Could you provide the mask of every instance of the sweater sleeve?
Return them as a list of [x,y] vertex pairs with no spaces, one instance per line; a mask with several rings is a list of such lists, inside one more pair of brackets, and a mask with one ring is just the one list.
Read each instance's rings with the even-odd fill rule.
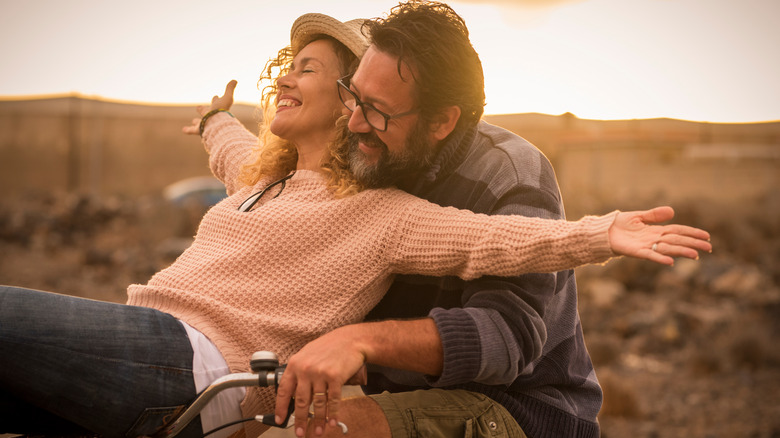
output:
[[396,234],[396,243],[391,265],[394,272],[402,274],[418,274],[434,276],[455,275],[468,281],[485,275],[502,276],[511,276],[534,272],[555,272],[573,268],[584,264],[605,262],[614,255],[609,245],[608,230],[617,215],[618,211],[602,216],[587,216],[577,221],[551,220],[517,215],[509,216],[490,216],[448,207],[444,208],[424,201],[415,203],[404,212],[402,222]]
[[241,166],[251,157],[253,148],[258,143],[258,138],[244,127],[238,120],[222,111],[212,116],[206,125],[202,137],[203,144],[209,155],[209,165],[212,173],[226,185],[227,193],[232,195],[238,187],[237,181]]

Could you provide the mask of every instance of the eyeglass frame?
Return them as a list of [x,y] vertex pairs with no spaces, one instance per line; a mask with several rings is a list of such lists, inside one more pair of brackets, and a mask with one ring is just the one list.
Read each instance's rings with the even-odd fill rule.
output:
[[[341,102],[349,111],[354,112],[359,107],[362,109],[363,115],[366,122],[374,129],[380,132],[385,132],[388,128],[388,121],[413,114],[420,112],[419,108],[393,115],[390,115],[378,109],[371,104],[364,102],[350,89],[348,85],[344,83],[344,80],[348,80],[354,75],[350,74],[337,80],[337,89]],[[366,113],[366,108],[379,114],[384,119],[384,129],[380,129],[370,122]],[[355,107],[351,108],[344,100],[344,98],[341,92],[342,89],[348,92],[355,99]]]
[[275,186],[280,185],[279,192],[270,199],[276,199],[282,192],[286,186],[286,182],[296,173],[294,171],[284,177],[271,183],[261,190],[252,194],[238,206],[237,210],[240,212],[250,212],[259,201],[265,194],[269,190]]

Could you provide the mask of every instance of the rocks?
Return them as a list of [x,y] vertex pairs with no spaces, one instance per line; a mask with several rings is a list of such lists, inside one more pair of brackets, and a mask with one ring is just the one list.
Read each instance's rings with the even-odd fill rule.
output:
[[703,255],[699,261],[678,259],[671,268],[630,259],[616,259],[603,266],[590,266],[577,269],[577,279],[580,290],[580,309],[586,342],[604,391],[604,405],[599,417],[604,437],[718,437],[733,436],[774,437],[780,430],[780,354],[776,341],[780,333],[780,243],[780,224],[778,212],[734,208],[724,209],[717,215],[700,215],[691,207],[676,219],[710,230],[713,236],[714,253]]
[[587,297],[590,303],[599,308],[605,308],[614,306],[626,293],[626,289],[623,283],[614,279],[601,277],[597,277],[585,282],[581,282],[579,286],[580,295]]
[[156,272],[168,265],[188,246],[194,233],[193,217],[199,214],[190,207],[178,207],[160,198],[124,199],[113,197],[104,199],[90,196],[59,193],[39,193],[0,200],[0,283],[66,293],[117,302],[126,302],[126,287],[132,283],[145,282]]
[[625,379],[607,372],[600,375],[599,379],[602,387],[604,400],[602,406],[601,415],[613,417],[618,417],[637,418],[641,417],[640,397],[635,386]]

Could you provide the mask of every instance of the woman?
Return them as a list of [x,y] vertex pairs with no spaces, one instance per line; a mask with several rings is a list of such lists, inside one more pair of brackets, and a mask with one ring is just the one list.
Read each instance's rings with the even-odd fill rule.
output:
[[[155,275],[146,285],[130,285],[128,305],[118,305],[13,288],[0,289],[0,401],[22,419],[48,411],[86,429],[108,436],[152,434],[177,409],[168,407],[188,403],[203,384],[199,375],[207,382],[225,372],[246,371],[249,354],[257,350],[274,350],[283,361],[308,341],[341,325],[360,321],[381,297],[396,272],[468,277],[560,270],[622,254],[670,263],[669,255],[695,257],[697,250],[710,250],[706,232],[682,226],[649,226],[645,223],[668,218],[670,208],[586,218],[576,223],[516,217],[490,217],[439,207],[397,190],[361,190],[341,162],[334,126],[342,107],[334,83],[348,72],[361,52],[359,22],[343,23],[318,14],[306,14],[293,25],[292,48],[270,64],[267,75],[277,66],[284,72],[265,96],[266,122],[258,161],[243,168],[252,153],[245,147],[248,133],[231,123],[230,115],[210,111],[199,122],[209,149],[212,171],[226,183],[229,196],[205,215],[193,244],[169,267]],[[235,411],[240,401],[243,414],[231,412],[202,417],[204,430],[240,415],[249,417],[271,408],[272,392],[250,390],[218,405]],[[648,249],[664,235],[666,256]],[[262,430],[257,423],[247,423],[246,434],[254,436]],[[201,425],[195,423],[186,433],[197,434]],[[7,432],[22,433],[34,430],[7,428]],[[295,55],[288,69],[286,55]]]

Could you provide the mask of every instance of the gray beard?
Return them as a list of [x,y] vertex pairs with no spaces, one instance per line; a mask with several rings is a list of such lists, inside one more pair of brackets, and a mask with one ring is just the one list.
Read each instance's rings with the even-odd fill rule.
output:
[[[347,139],[349,150],[348,158],[351,170],[359,182],[367,188],[382,188],[397,185],[399,181],[419,176],[421,172],[429,167],[435,153],[435,149],[425,141],[425,128],[419,122],[407,137],[404,152],[391,154],[385,144],[374,134],[363,134],[349,133]],[[358,145],[361,140],[368,145],[381,148],[382,152],[376,164],[368,163],[365,154],[359,149]]]

